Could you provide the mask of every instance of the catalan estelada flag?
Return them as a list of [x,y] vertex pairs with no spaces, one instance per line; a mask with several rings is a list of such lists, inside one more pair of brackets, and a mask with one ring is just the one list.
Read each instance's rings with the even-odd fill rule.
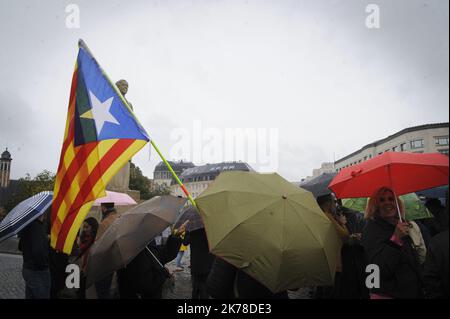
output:
[[70,254],[77,234],[84,219],[96,198],[106,196],[105,187],[111,179],[129,159],[143,147],[149,140],[147,133],[142,127],[120,92],[103,71],[82,40],[79,40],[79,50],[72,81],[65,132],[58,170],[56,177],[51,215],[51,246],[58,251]]

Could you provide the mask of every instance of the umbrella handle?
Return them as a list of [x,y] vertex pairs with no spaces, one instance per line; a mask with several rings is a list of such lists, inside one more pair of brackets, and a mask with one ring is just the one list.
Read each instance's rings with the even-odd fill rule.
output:
[[391,172],[391,167],[389,164],[387,168],[388,170],[388,174],[390,181],[392,191],[393,191],[396,204],[398,214],[399,218],[399,220],[401,223],[403,222],[399,207],[399,206],[396,193],[395,190],[395,186],[394,188]]
[[393,188],[394,196],[395,200],[398,214],[400,223],[402,223],[403,222],[399,207],[398,200],[397,201],[397,196],[394,189]]
[[150,249],[146,246],[147,251],[149,252],[158,263],[163,269],[164,267],[164,266],[154,254],[152,253]]
[[170,273],[166,268],[159,260],[151,251],[146,245],[146,248],[147,250],[158,263],[161,267],[168,277],[168,278],[172,276],[171,275]]

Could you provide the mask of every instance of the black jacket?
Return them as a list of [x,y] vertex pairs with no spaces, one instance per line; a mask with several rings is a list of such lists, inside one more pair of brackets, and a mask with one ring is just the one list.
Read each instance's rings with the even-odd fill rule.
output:
[[427,251],[427,255],[424,267],[424,273],[423,277],[426,296],[428,298],[443,298],[448,299],[449,295],[449,230],[447,229],[446,231],[442,232],[431,239],[431,241]]
[[375,288],[370,291],[373,293],[383,294],[396,299],[415,299],[423,297],[421,286],[420,271],[417,263],[417,259],[410,242],[409,237],[404,237],[402,246],[397,245],[390,240],[395,230],[395,226],[380,218],[375,217],[373,220],[368,220],[364,229],[363,234],[362,244],[365,249],[367,263],[378,265],[380,272],[380,288]]
[[[210,296],[216,299],[232,299],[236,298],[243,299],[288,299],[287,291],[274,294],[266,287],[242,271],[237,269],[232,265],[220,258],[215,258],[212,268],[207,280],[207,289]],[[236,297],[234,286],[236,280],[237,295]]]
[[[369,293],[365,283],[366,275],[365,271],[366,263],[364,249],[361,244],[361,243],[356,241],[344,243],[341,249],[341,259],[342,267],[341,272],[336,274],[334,287],[331,298],[334,299],[369,299]],[[353,210],[340,205],[339,210],[347,219],[346,227],[350,234],[362,233],[364,228],[365,222],[364,216],[361,212]]]
[[34,220],[19,233],[20,240],[19,241],[19,249],[23,254],[23,268],[39,271],[46,270],[49,268],[49,241],[48,239],[45,225],[39,220]]
[[185,241],[182,243],[185,245],[190,245],[190,250],[191,276],[201,280],[205,281],[211,269],[214,259],[214,255],[210,254],[206,235],[204,228],[196,230],[186,233]]
[[[168,276],[167,272],[153,257],[145,248],[124,268],[118,271],[118,279],[120,298],[128,299],[132,299],[140,297],[148,299],[161,299],[163,285]],[[153,254],[163,265],[176,257],[180,248],[182,241],[179,237],[169,236],[165,245],[161,246],[148,245],[148,247]]]
[[51,277],[51,289],[50,294],[52,299],[58,297],[58,292],[59,292],[66,287],[65,281],[67,276],[66,268],[69,263],[69,256],[64,253],[55,251],[52,247],[49,250],[49,262],[50,262],[49,266]]

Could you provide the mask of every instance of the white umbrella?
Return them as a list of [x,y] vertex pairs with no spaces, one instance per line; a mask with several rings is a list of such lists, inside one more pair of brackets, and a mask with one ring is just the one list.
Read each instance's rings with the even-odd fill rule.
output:
[[43,191],[23,201],[13,208],[3,220],[0,225],[0,242],[16,234],[37,218],[46,212],[52,203],[53,196],[53,192],[49,191]]

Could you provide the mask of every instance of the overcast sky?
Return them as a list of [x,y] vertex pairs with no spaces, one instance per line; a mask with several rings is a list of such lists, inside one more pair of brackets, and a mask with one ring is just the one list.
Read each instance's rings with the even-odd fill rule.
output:
[[[449,5],[447,0],[380,0],[210,1],[123,1],[49,1],[0,0],[0,153],[7,147],[12,155],[12,178],[17,179],[29,173],[33,176],[45,169],[56,172],[62,143],[72,74],[78,50],[77,41],[82,38],[110,77],[115,80],[126,78],[130,84],[127,98],[133,105],[137,117],[161,150],[169,159],[177,140],[173,138],[180,129],[193,137],[195,123],[200,123],[204,133],[208,128],[225,134],[225,129],[276,129],[278,133],[277,145],[268,149],[268,153],[276,151],[278,161],[276,170],[288,180],[297,181],[308,175],[323,162],[336,160],[372,142],[410,126],[448,121],[449,87]],[[146,147],[132,159],[151,179],[158,159],[157,153]],[[377,4],[380,11],[380,27],[368,29],[366,25],[366,6],[371,3]],[[80,28],[66,27],[66,5],[77,4],[80,10]],[[190,153],[180,155],[187,160],[195,160]],[[212,160],[222,161],[220,154],[213,154]],[[200,141],[204,147],[208,141]]]

